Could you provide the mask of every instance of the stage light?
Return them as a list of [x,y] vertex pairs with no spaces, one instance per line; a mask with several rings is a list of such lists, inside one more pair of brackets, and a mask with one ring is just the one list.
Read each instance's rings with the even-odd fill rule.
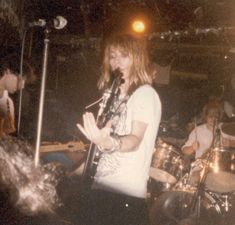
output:
[[143,33],[145,30],[145,25],[143,21],[139,20],[135,20],[134,22],[133,20],[132,26],[132,30],[137,33]]

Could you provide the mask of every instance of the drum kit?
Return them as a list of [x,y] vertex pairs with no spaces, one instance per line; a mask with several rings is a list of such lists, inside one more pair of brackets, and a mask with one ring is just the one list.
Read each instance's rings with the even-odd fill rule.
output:
[[209,224],[218,225],[223,224],[231,225],[235,225],[235,148],[212,148],[205,157],[198,160],[201,167],[199,181],[197,185],[192,185],[190,181],[194,163],[191,163],[190,169],[186,169],[185,159],[180,150],[176,147],[170,144],[161,141],[156,144],[156,150],[154,154],[150,171],[150,183],[160,184],[160,189],[156,192],[154,192],[153,187],[150,193],[152,201],[150,208],[150,217],[151,225],[211,225]]

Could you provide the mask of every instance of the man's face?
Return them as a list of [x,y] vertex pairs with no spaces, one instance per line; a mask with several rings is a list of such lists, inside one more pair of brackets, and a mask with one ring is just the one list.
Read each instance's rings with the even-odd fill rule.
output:
[[126,53],[122,51],[119,49],[115,48],[111,48],[110,51],[110,65],[112,70],[114,70],[119,69],[122,74],[124,79],[128,78],[130,69],[132,65],[133,61],[131,57]]
[[218,122],[218,117],[214,116],[207,116],[207,125],[211,127],[214,127]]

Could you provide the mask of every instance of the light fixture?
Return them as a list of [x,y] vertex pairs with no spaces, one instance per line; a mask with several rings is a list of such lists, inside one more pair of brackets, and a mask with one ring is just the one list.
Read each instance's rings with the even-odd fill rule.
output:
[[132,26],[132,30],[137,33],[141,33],[145,32],[145,23],[141,20],[135,20],[134,22],[133,20]]

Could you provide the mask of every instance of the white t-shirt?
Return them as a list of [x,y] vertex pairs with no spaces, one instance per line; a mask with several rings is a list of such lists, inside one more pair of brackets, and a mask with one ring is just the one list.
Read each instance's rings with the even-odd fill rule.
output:
[[144,122],[148,125],[145,132],[144,137],[137,150],[130,152],[121,152],[117,151],[115,152],[102,154],[97,168],[97,172],[94,179],[93,188],[97,188],[113,192],[126,194],[127,195],[142,198],[146,198],[147,187],[147,183],[149,176],[149,170],[154,149],[156,136],[158,131],[161,115],[161,103],[158,95],[154,89],[149,85],[144,85],[135,90],[135,91],[130,97],[126,104],[124,103],[121,105],[119,114],[117,116],[118,120],[113,119],[118,123],[114,124],[114,130],[117,135],[128,135],[131,131],[131,124],[133,120]]
[[3,91],[3,95],[4,96],[0,97],[0,109],[1,113],[4,113],[4,115],[7,115],[8,111],[7,100],[9,104],[10,115],[11,113],[12,118],[14,118],[14,105],[12,99],[9,97],[8,92],[9,91],[5,90]]
[[202,124],[193,129],[190,134],[187,141],[186,142],[182,148],[190,146],[197,140],[199,143],[199,147],[196,151],[195,159],[201,156],[207,149],[211,147],[212,142],[213,138],[213,132],[208,129],[206,124]]

